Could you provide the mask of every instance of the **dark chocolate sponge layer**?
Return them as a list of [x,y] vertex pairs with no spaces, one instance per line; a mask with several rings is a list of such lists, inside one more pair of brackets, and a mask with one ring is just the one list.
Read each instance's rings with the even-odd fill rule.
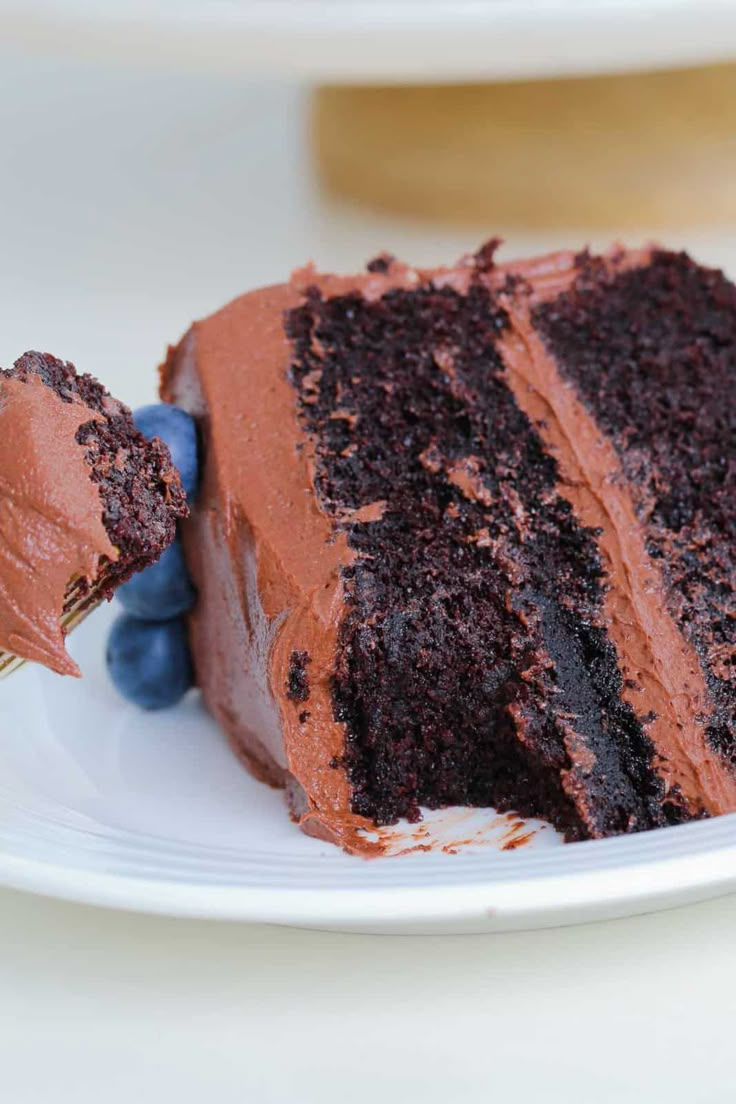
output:
[[[661,782],[652,768],[652,747],[631,707],[621,700],[621,675],[601,618],[601,569],[594,534],[577,524],[568,503],[555,492],[558,470],[504,381],[504,367],[494,348],[508,321],[486,287],[476,282],[464,296],[450,289],[397,290],[372,303],[355,294],[324,299],[316,292],[288,320],[296,354],[291,374],[300,393],[303,424],[317,443],[316,485],[322,504],[339,523],[344,514],[382,503],[380,519],[342,522],[358,558],[344,573],[348,611],[342,626],[334,688],[335,716],[348,727],[343,764],[352,784],[353,810],[382,824],[418,815],[419,806],[486,805],[547,817],[572,838],[646,828],[678,817],[677,809],[663,806]],[[573,801],[563,779],[573,769],[576,743],[592,751],[597,769],[586,778],[586,802]]]
[[668,603],[674,617],[699,654],[714,705],[707,729],[714,746],[736,761],[736,400],[736,288],[719,272],[698,266],[685,254],[656,251],[649,265],[609,279],[592,260],[585,261],[575,286],[560,298],[535,310],[535,321],[566,378],[572,381],[600,425],[614,443],[634,492],[640,518],[645,527],[649,550],[669,584]]

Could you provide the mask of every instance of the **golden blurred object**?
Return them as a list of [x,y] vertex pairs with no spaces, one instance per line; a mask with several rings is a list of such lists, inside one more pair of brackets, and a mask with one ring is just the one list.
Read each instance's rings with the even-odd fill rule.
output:
[[457,223],[485,223],[492,227],[650,226],[733,221],[736,217],[736,64],[632,75],[499,84],[400,87],[320,87],[313,96],[313,131],[318,170],[324,185],[334,193],[389,211]]

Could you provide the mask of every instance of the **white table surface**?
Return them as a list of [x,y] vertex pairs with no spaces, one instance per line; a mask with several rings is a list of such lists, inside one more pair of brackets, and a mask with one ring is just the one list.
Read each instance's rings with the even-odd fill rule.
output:
[[[736,1086],[733,1033],[736,1013],[736,897],[653,916],[565,930],[482,937],[368,937],[189,922],[111,913],[0,891],[0,1098],[10,1104],[232,1101],[260,1104],[511,1100],[519,1102],[725,1101]],[[50,349],[98,375],[132,404],[153,396],[153,365],[186,324],[250,285],[276,280],[310,254],[324,266],[352,267],[385,245],[419,263],[450,257],[482,237],[396,223],[323,203],[309,179],[304,134],[304,97],[297,89],[252,86],[232,77],[135,71],[4,53],[0,53],[0,363],[7,365],[26,347]],[[736,228],[667,235],[707,260],[736,268]],[[559,243],[514,236],[509,248],[522,252]],[[582,243],[574,228],[559,245]]]

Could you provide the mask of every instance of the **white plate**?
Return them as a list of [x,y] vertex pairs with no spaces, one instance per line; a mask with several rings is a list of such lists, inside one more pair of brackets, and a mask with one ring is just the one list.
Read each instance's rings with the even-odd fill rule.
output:
[[[548,926],[635,913],[714,896],[736,887],[736,816],[602,842],[563,845],[551,829],[538,826],[530,842],[510,851],[501,848],[527,831],[490,812],[447,811],[419,827],[406,825],[393,831],[394,851],[435,840],[433,849],[366,861],[304,836],[290,823],[280,794],[253,781],[235,760],[194,693],[180,708],[151,716],[121,703],[108,683],[103,666],[104,636],[113,611],[107,608],[74,634],[73,649],[88,677],[80,683],[28,667],[0,687],[0,884],[93,904],[176,915],[265,922],[340,930],[474,932]],[[471,840],[456,854],[452,845]]]
[[[484,842],[459,855],[424,853],[366,863],[299,835],[285,815],[281,797],[251,780],[234,762],[220,735],[193,699],[177,711],[150,717],[120,704],[107,685],[101,663],[107,610],[80,629],[71,642],[88,676],[81,684],[28,668],[0,687],[0,882],[80,901],[183,915],[213,916],[357,930],[484,931],[555,924],[630,913],[707,897],[736,887],[736,823],[730,818],[601,843],[560,846],[548,830],[517,851],[498,851],[504,826],[483,827]],[[250,286],[278,280],[309,256],[335,271],[351,271],[384,246],[417,263],[439,263],[475,246],[494,226],[461,235],[331,207],[314,194],[301,132],[304,103],[292,89],[245,87],[238,79],[122,71],[55,60],[32,65],[7,53],[0,68],[0,125],[7,168],[0,176],[0,236],[8,263],[0,268],[0,364],[6,365],[25,348],[46,348],[95,373],[132,406],[153,399],[154,365],[185,325]],[[676,228],[663,239],[736,272],[736,235],[728,227],[686,237]],[[585,241],[572,230],[564,236],[513,240],[508,257]],[[471,835],[483,818],[451,823],[444,838]]]
[[120,55],[157,62],[168,62],[327,81],[505,79],[694,64],[728,59],[736,48],[736,7],[731,0],[218,0],[4,0],[0,5],[0,32],[6,41],[97,57]]

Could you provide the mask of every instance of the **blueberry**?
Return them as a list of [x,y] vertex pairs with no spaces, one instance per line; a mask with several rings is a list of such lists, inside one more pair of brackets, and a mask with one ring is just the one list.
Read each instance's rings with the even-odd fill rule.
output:
[[196,424],[190,415],[178,407],[163,403],[157,403],[141,407],[133,413],[133,420],[139,431],[148,438],[158,437],[166,443],[171,454],[172,461],[180,473],[181,481],[187,498],[191,501],[195,494],[198,481],[198,450]]
[[116,594],[125,610],[136,617],[154,621],[164,621],[185,613],[193,605],[196,595],[189,578],[180,540],[177,538],[163,553],[157,562],[135,575],[119,587]]
[[184,622],[179,619],[162,622],[149,622],[123,613],[114,623],[108,639],[106,659],[111,680],[122,697],[145,709],[154,710],[173,706],[192,685],[193,678],[191,661]]

